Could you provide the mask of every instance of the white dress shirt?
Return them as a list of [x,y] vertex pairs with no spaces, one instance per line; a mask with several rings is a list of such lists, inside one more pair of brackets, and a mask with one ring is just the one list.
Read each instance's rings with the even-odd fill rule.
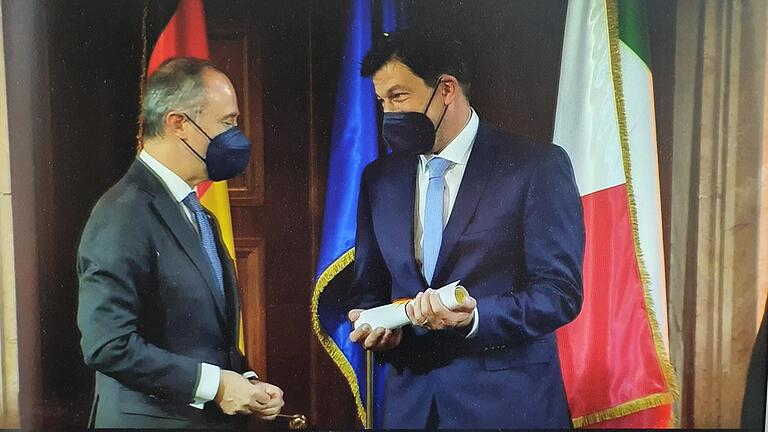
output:
[[[419,268],[423,273],[423,237],[424,233],[423,226],[427,189],[429,182],[429,172],[426,164],[436,155],[452,162],[445,173],[445,181],[443,221],[443,227],[446,226],[452,212],[479,126],[479,117],[470,107],[470,115],[466,124],[460,132],[439,154],[419,155],[417,171],[416,194],[417,202],[415,208],[414,238],[415,242],[414,248],[416,261]],[[473,325],[467,337],[472,338],[477,332],[479,321],[479,313],[475,307]]]
[[[191,212],[182,202],[189,194],[194,191],[188,184],[175,173],[152,156],[147,151],[142,150],[138,158],[153,172],[157,175],[166,188],[174,198],[178,205],[180,210],[186,217],[192,226],[197,230],[196,223]],[[217,366],[202,362],[200,368],[200,379],[196,389],[194,401],[190,405],[201,410],[205,403],[214,399],[219,388],[221,369]]]

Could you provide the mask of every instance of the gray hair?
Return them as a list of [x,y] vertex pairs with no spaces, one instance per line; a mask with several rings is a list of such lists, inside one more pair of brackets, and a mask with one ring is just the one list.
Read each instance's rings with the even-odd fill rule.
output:
[[218,70],[210,62],[190,57],[179,57],[170,59],[161,64],[155,72],[147,79],[142,107],[144,121],[143,136],[145,138],[162,136],[164,129],[164,118],[171,111],[184,112],[195,119],[206,105],[206,96],[202,76],[202,72],[206,69]]

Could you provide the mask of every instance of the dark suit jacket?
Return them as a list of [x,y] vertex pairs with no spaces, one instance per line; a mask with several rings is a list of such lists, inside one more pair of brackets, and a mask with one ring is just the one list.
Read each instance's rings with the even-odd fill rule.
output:
[[762,321],[753,348],[748,370],[743,403],[742,407],[741,428],[748,430],[761,431],[765,429],[766,404],[766,390],[768,375],[768,367],[766,362],[768,355],[768,304],[767,302],[764,312]]
[[[452,213],[446,226],[432,286],[436,288],[458,279],[478,301],[479,325],[476,337],[468,339],[456,330],[431,331],[405,326],[403,342],[396,349],[376,356],[388,366],[383,411],[384,428],[424,428],[433,399],[442,428],[558,428],[571,426],[553,331],[577,317],[582,303],[582,267],[584,244],[584,229],[581,202],[569,159],[563,149],[555,145],[534,143],[523,137],[510,135],[481,122]],[[398,298],[413,297],[428,287],[414,260],[414,215],[417,157],[391,154],[374,161],[365,170],[360,194],[353,289],[354,305],[366,308],[384,304]]]
[[96,371],[96,427],[211,427],[233,421],[210,402],[203,411],[187,405],[193,400],[200,374],[199,363],[204,362],[240,372],[247,370],[246,361],[237,348],[238,328],[238,294],[233,265],[218,235],[218,227],[211,215],[212,228],[216,234],[225,283],[225,297],[217,290],[212,270],[193,226],[159,178],[137,159],[123,178],[104,194],[93,209],[82,236],[78,252],[79,298],[78,323],[82,336],[81,345],[85,363]]

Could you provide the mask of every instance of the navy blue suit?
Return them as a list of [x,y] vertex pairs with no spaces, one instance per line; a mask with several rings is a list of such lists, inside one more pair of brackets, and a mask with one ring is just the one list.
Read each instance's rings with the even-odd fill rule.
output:
[[[457,330],[430,331],[406,325],[402,342],[397,348],[377,355],[377,361],[386,363],[387,375],[382,425],[387,428],[424,428],[433,402],[442,428],[554,428],[572,426],[559,364],[554,330],[573,320],[581,310],[584,231],[581,202],[568,156],[563,149],[553,144],[539,144],[520,136],[511,135],[481,122],[454,207],[445,229],[432,286],[436,288],[459,279],[478,302],[479,324],[476,336],[468,339]],[[414,216],[417,157],[391,154],[372,162],[364,172],[359,202],[352,306],[367,308],[414,295],[428,287],[414,259]]]

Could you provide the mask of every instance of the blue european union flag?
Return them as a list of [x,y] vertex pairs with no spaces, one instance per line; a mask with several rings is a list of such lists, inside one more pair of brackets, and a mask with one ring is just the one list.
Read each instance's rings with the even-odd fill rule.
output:
[[[371,79],[360,75],[360,66],[372,43],[372,13],[370,0],[350,0],[346,37],[341,62],[332,135],[323,225],[312,303],[312,327],[322,345],[346,378],[354,397],[358,417],[363,425],[379,426],[380,415],[372,413],[377,425],[368,422],[366,411],[366,354],[358,345],[348,340],[352,328],[347,318],[347,306],[354,256],[357,204],[362,174],[365,166],[380,156],[375,93]],[[402,0],[381,0],[381,22],[383,31],[392,32],[402,23]],[[384,376],[383,369],[378,368],[374,373],[373,393],[374,407],[381,408]]]

